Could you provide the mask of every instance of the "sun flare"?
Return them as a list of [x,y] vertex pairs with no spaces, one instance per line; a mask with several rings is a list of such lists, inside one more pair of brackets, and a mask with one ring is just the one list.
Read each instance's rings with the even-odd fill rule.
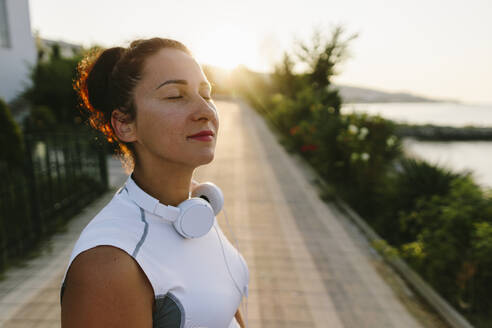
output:
[[249,66],[253,65],[256,58],[256,40],[252,40],[252,36],[233,26],[224,26],[221,28],[205,33],[205,37],[198,43],[195,51],[198,59],[201,63],[220,67],[221,68],[232,70],[239,65],[244,65]]

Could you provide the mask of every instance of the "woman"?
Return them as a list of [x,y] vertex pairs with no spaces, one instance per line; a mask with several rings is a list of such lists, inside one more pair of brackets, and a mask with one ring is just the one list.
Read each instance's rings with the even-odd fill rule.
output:
[[[213,161],[219,122],[219,118],[211,96],[211,87],[200,66],[186,47],[176,40],[154,38],[132,42],[128,48],[115,47],[83,60],[79,66],[80,79],[76,82],[76,87],[90,116],[91,125],[105,134],[108,140],[116,144],[127,168],[133,171],[126,183],[106,206],[85,228],[74,247],[61,289],[61,327],[206,327],[211,328],[244,327],[238,308],[249,279],[249,274],[244,259],[229,242],[212,216],[213,228],[196,238],[185,238],[176,232],[178,228],[168,217],[180,212],[178,208],[187,201],[197,184],[192,179],[195,168]],[[203,199],[194,199],[209,204]]]

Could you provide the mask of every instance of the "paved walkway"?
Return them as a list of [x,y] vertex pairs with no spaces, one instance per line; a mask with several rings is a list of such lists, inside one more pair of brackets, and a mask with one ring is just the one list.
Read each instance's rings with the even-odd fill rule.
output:
[[[249,303],[249,323],[251,328],[300,327],[344,327],[349,328],[422,327],[402,305],[394,293],[378,274],[371,263],[374,258],[367,244],[335,209],[320,200],[306,173],[281,147],[258,115],[243,103],[222,101],[218,103],[220,125],[215,160],[209,165],[198,168],[195,177],[196,181],[213,181],[224,191],[225,208],[233,230],[239,241],[240,251],[247,260],[251,274]],[[59,286],[72,248],[81,230],[87,223],[113,195],[108,193],[71,221],[66,233],[56,235],[40,257],[28,263],[25,267],[9,271],[6,280],[0,282],[0,326],[5,327],[60,327]],[[126,177],[115,160],[110,162],[111,184],[119,187]],[[234,239],[229,233],[223,214],[218,214],[219,223],[230,240]]]

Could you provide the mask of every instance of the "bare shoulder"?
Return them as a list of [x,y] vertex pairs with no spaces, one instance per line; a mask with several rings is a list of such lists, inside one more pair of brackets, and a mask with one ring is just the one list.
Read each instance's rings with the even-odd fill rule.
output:
[[154,298],[152,287],[138,264],[131,256],[121,249],[110,246],[98,246],[81,253],[75,258],[70,266],[65,282],[65,288],[62,305],[62,327],[152,327],[152,309]]

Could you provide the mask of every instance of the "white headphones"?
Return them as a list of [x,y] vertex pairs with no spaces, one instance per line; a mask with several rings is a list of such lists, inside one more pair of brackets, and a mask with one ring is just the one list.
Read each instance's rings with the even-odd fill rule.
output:
[[158,200],[145,193],[134,181],[131,176],[124,187],[137,205],[146,210],[173,223],[175,230],[184,238],[191,239],[203,236],[210,231],[214,223],[215,217],[221,210],[224,202],[224,198],[221,190],[215,185],[209,182],[201,183],[193,189],[192,197],[182,202],[176,207],[174,206],[161,204]]

